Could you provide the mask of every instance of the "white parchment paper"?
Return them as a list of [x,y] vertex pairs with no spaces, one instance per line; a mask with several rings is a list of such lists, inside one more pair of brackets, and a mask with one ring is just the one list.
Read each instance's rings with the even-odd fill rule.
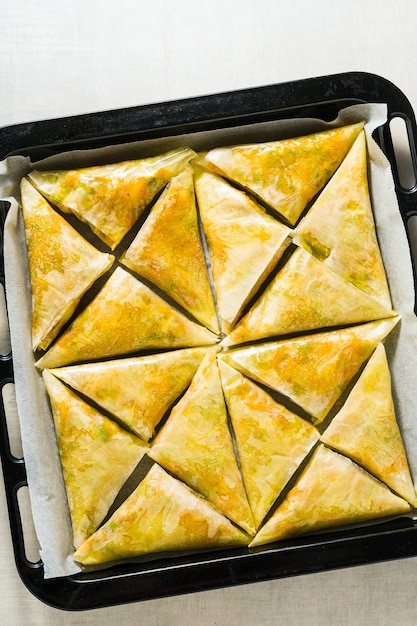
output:
[[6,294],[14,367],[16,396],[34,523],[39,540],[46,578],[63,576],[80,571],[71,556],[73,552],[71,526],[52,417],[46,392],[41,377],[35,367],[31,346],[31,303],[28,268],[22,218],[19,206],[20,197],[19,188],[21,178],[33,168],[44,169],[77,167],[132,158],[142,158],[184,145],[199,151],[222,145],[274,140],[288,136],[296,136],[365,119],[370,161],[369,172],[370,187],[378,236],[387,273],[394,307],[402,315],[402,320],[385,343],[392,373],[394,400],[414,481],[417,476],[417,396],[415,392],[417,379],[417,321],[414,311],[414,282],[408,241],[398,207],[390,165],[371,137],[373,130],[386,122],[386,106],[379,104],[364,104],[352,106],[342,110],[337,119],[328,124],[316,119],[301,119],[270,122],[108,147],[96,150],[70,152],[56,155],[32,165],[26,157],[13,156],[0,163],[0,198],[11,203],[5,226],[4,242],[6,281]]

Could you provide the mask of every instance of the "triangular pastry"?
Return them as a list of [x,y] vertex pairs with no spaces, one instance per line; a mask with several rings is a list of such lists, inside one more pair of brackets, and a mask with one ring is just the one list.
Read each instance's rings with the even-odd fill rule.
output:
[[210,549],[248,545],[249,537],[237,528],[206,501],[197,495],[188,487],[170,475],[155,463],[136,489],[101,528],[81,545],[74,555],[75,560],[86,565],[91,565],[158,552]]
[[154,435],[154,430],[168,409],[189,385],[208,348],[190,348],[143,356],[64,367],[51,370],[54,375],[67,384],[92,400],[99,406],[113,415],[146,442]]
[[196,374],[190,387],[172,411],[167,421],[156,437],[149,452],[150,456],[162,466],[205,497],[222,513],[250,534],[254,534],[255,526],[236,459],[231,435],[228,426],[227,413],[215,354],[212,350],[205,358]]
[[106,515],[117,494],[145,453],[148,447],[141,439],[119,427],[116,423],[101,414],[86,403],[49,372],[45,371],[43,377],[51,404],[73,529],[75,548],[95,531]]
[[417,508],[417,497],[412,481],[401,435],[396,419],[391,390],[391,379],[384,347],[381,343],[370,359],[344,405],[320,438],[324,443],[348,456],[389,486],[394,491]]
[[120,259],[123,264],[150,281],[171,297],[199,321],[215,333],[219,333],[218,320],[202,243],[200,237],[193,182],[193,170],[187,166],[183,171],[173,178],[153,207],[150,214],[130,246]]
[[112,265],[114,258],[110,255],[98,251],[90,244],[56,212],[31,184],[27,179],[23,178],[21,184],[21,192],[22,208],[27,245],[32,297],[32,336],[33,350],[46,349],[74,312],[81,298],[94,282]]
[[377,344],[387,336],[398,322],[399,317],[395,317],[337,330],[317,333],[280,341],[264,343],[225,352],[220,355],[222,359],[251,378],[286,396],[311,415],[315,423],[321,422],[365,361],[371,355]]
[[88,224],[94,233],[112,249],[117,246],[155,196],[182,168],[195,154],[190,148],[180,148],[154,157],[70,170],[46,171],[32,171],[29,175],[30,180],[44,196],[63,211],[72,213],[79,219]]
[[322,328],[360,323],[395,316],[395,311],[383,306],[379,302],[338,275],[321,262],[301,248],[297,248],[288,261],[272,280],[263,293],[222,344],[227,346],[268,337],[312,330]]
[[[392,304],[377,238],[368,184],[364,122],[301,137],[213,149],[198,155],[187,147],[148,158],[77,169],[29,173],[21,185],[33,295],[33,346],[44,353],[37,363],[49,395],[72,523],[77,564],[97,565],[127,558],[164,558],[175,552],[261,545],[302,534],[409,513],[417,504],[417,498],[394,410],[390,376],[382,342],[401,319]],[[115,249],[116,265],[112,256],[98,250]]]
[[384,267],[377,239],[368,186],[366,144],[365,134],[363,130],[359,135],[349,153],[335,174],[296,229],[294,241],[306,249],[336,272],[376,299],[385,307],[391,307],[391,300]]
[[281,504],[251,542],[249,547],[253,547],[272,542],[337,526],[362,522],[381,517],[404,514],[410,512],[410,506],[406,501],[392,493],[387,487],[349,459],[321,445],[314,452],[312,458],[299,479]]
[[215,287],[219,312],[222,322],[222,329],[224,333],[230,332],[243,308],[281,257],[290,242],[290,229],[271,217],[243,192],[236,189],[216,174],[197,168],[195,179],[196,193],[204,232],[207,239],[210,259]]
[[363,122],[328,130],[304,136],[265,143],[216,148],[208,152],[205,159],[221,173],[255,195],[285,218],[290,224],[294,225],[308,204],[324,186],[342,162],[353,142],[363,127]]
[[295,471],[319,438],[319,432],[310,424],[273,400],[270,395],[233,368],[219,360],[222,384],[236,439],[241,470],[257,529],[272,505]]
[[206,328],[193,322],[173,308],[146,286],[122,268],[118,267],[95,298],[87,306],[36,364],[40,368],[53,368],[78,362],[118,356],[143,350],[200,346],[217,343],[218,338]]

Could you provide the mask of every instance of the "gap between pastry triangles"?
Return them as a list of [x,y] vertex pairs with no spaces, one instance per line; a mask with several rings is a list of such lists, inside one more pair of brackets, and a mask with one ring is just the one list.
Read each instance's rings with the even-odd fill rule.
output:
[[144,210],[172,177],[176,175],[196,153],[189,148],[185,147],[152,157],[103,165],[68,170],[46,171],[33,170],[28,176],[39,192],[63,211],[72,213],[91,228],[93,232],[113,250],[134,224]]
[[391,492],[389,488],[346,457],[320,444],[314,451],[312,456],[300,477],[281,503],[248,546],[253,547],[329,528],[372,520],[378,518],[409,513],[411,508],[408,502]]
[[89,361],[124,355],[144,350],[177,348],[209,345],[217,343],[218,337],[202,326],[192,321],[170,305],[150,289],[121,267],[117,267],[98,294],[72,322],[66,330],[36,364],[39,369],[52,368],[84,361]]
[[32,342],[34,350],[40,349],[45,350],[70,318],[82,297],[97,279],[110,268],[114,260],[112,255],[100,252],[89,243],[56,212],[25,177],[21,182],[21,192],[22,210],[27,244],[32,300]]
[[269,215],[243,192],[235,188],[219,176],[200,167],[196,167],[195,180],[195,187],[200,216],[207,243],[217,302],[223,333],[227,334],[231,331],[243,309],[275,266],[290,243],[290,229]]
[[86,396],[103,409],[113,415],[129,429],[146,441],[154,436],[155,428],[168,410],[189,385],[208,349],[196,347],[176,350],[137,357],[133,357],[64,367],[50,370],[54,375],[74,389]]
[[321,423],[334,404],[375,348],[395,327],[400,318],[398,316],[350,327],[305,335],[293,338],[256,344],[251,346],[233,349],[221,353],[220,358],[251,378],[286,396],[309,414],[315,423]]
[[209,503],[184,484],[169,474],[155,463],[140,484],[101,528],[81,545],[74,555],[75,560],[86,565],[92,565],[159,552],[172,552],[242,546],[248,545],[249,537],[222,515]]
[[51,405],[73,530],[74,544],[76,548],[95,531],[105,517],[116,496],[127,479],[148,449],[148,445],[139,438],[123,429],[114,422],[98,412],[49,372],[45,370],[43,377]]
[[250,534],[254,534],[255,526],[235,454],[219,372],[216,360],[216,351],[210,351],[203,360],[188,390],[172,410],[170,415],[153,442],[148,455],[169,471],[205,497],[222,513]]
[[188,166],[172,179],[154,206],[132,243],[119,260],[132,270],[150,281],[172,298],[200,322],[216,334],[220,332],[203,246],[200,236],[194,189],[192,167]]
[[337,274],[302,248],[297,247],[287,262],[276,274],[263,292],[233,330],[222,342],[221,346],[229,346],[265,338],[325,328],[355,324],[397,316],[396,311],[383,306],[373,298]]
[[380,343],[375,350],[349,395],[345,403],[321,436],[323,443],[348,456],[390,487],[394,491],[417,508],[417,497],[411,477],[403,442],[396,418],[391,388],[391,378],[384,345]]
[[272,505],[319,438],[319,432],[309,423],[272,399],[270,395],[249,379],[220,359],[219,366],[223,389],[236,441],[241,470],[257,529]]
[[304,136],[263,143],[214,148],[205,155],[205,161],[212,164],[215,170],[254,194],[288,221],[291,225],[295,224],[308,204],[324,186],[340,165],[355,139],[364,126],[363,122],[319,132]]
[[348,154],[339,168],[295,230],[294,242],[303,247],[337,273],[376,299],[384,306],[390,308],[392,305],[386,276],[377,238],[368,185],[367,166],[367,154],[365,132],[361,131]]

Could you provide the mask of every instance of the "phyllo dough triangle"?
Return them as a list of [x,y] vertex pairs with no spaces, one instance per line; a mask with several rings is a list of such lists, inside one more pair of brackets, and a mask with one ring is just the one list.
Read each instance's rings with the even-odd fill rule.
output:
[[193,322],[172,307],[128,272],[118,267],[97,295],[70,325],[49,350],[36,364],[39,368],[52,368],[78,362],[116,356],[140,351],[146,349],[174,348],[199,346],[216,343],[219,339],[206,328]]
[[254,534],[255,528],[252,514],[247,499],[241,475],[239,471],[227,418],[227,412],[214,350],[207,354],[195,376],[191,385],[179,402],[173,409],[167,421],[156,437],[149,452],[150,457],[202,495],[222,513],[250,534]]
[[384,307],[391,307],[391,301],[385,272],[376,235],[375,226],[368,187],[366,145],[365,133],[362,131],[340,167],[296,229],[294,241],[306,249],[336,272],[379,301]]
[[147,442],[154,434],[154,429],[169,408],[188,386],[206,353],[207,348],[191,348],[150,355],[64,367],[51,370],[54,375],[92,400],[115,417]]
[[254,194],[284,217],[290,224],[294,225],[308,204],[327,182],[339,166],[357,136],[363,127],[363,123],[355,124],[299,137],[264,143],[218,148],[209,151],[205,158],[221,173]]
[[271,281],[263,293],[222,344],[226,346],[269,337],[323,328],[360,323],[395,316],[395,311],[383,306],[379,302],[338,275],[321,262],[301,248],[297,248],[289,260]]
[[215,333],[219,333],[219,326],[202,243],[200,237],[193,182],[193,169],[187,167],[173,179],[153,207],[149,216],[128,249],[121,258],[121,262],[128,267],[150,281],[171,297],[199,321]]
[[401,435],[396,419],[391,391],[391,378],[384,347],[381,343],[370,359],[344,405],[320,438],[324,443],[348,456],[389,486],[394,491],[416,507],[417,497],[412,481]]
[[172,177],[176,175],[195,154],[190,148],[180,148],[154,157],[98,166],[69,170],[47,171],[34,171],[29,174],[29,178],[40,192],[63,211],[73,213],[79,219],[89,225],[93,232],[113,250],[137,220],[145,208]]
[[271,270],[275,266],[290,242],[290,230],[266,213],[242,191],[237,190],[219,176],[201,169],[197,169],[195,180],[196,193],[203,227],[207,240],[219,312],[222,322],[222,331],[228,333],[234,325],[241,311]]
[[86,565],[98,564],[158,552],[209,549],[247,545],[249,540],[248,536],[232,524],[207,502],[182,483],[154,464],[136,489],[101,528],[81,545],[73,556],[77,561]]
[[349,459],[327,448],[323,445],[319,445],[301,476],[281,504],[251,542],[250,547],[256,546],[332,527],[365,521],[376,518],[408,513],[411,507],[406,501],[392,493],[387,487]]
[[312,334],[286,340],[265,343],[229,351],[222,354],[222,359],[251,378],[286,396],[311,415],[315,423],[321,422],[365,361],[371,355],[377,344],[385,338],[399,321],[399,317],[395,317],[337,330]]
[[86,403],[49,372],[45,371],[43,376],[47,391],[50,399],[73,529],[75,548],[95,531],[106,515],[117,494],[145,453],[148,447],[141,439],[124,430],[111,420],[101,414]]
[[32,336],[33,350],[46,349],[74,312],[81,298],[90,287],[112,264],[114,259],[111,255],[100,252],[91,245],[58,214],[38,192],[27,179],[23,178],[21,184],[21,196],[32,291]]
[[239,459],[245,485],[257,529],[272,505],[295,471],[319,438],[319,432],[310,424],[273,400],[270,395],[233,368],[219,360],[222,384],[236,439]]

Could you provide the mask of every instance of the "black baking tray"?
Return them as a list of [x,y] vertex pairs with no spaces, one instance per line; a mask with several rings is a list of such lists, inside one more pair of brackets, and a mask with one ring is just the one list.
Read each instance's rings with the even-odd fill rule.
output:
[[[11,453],[4,404],[0,400],[0,449],[16,567],[23,582],[34,595],[47,604],[63,610],[83,610],[285,577],[357,565],[417,556],[417,522],[407,517],[354,529],[339,530],[269,545],[257,551],[238,549],[163,559],[141,564],[126,563],[104,570],[50,579],[44,579],[42,560],[32,564],[26,557],[22,524],[17,495],[20,488],[27,485],[24,459],[14,457]],[[406,188],[401,184],[397,164],[398,159],[391,134],[391,119],[398,117],[404,121],[408,137],[409,158],[416,173],[417,128],[413,110],[405,95],[394,84],[377,75],[361,72],[344,73],[186,99],[44,121],[39,121],[0,128],[0,160],[12,155],[25,155],[36,161],[57,153],[78,149],[88,149],[111,145],[244,125],[281,119],[310,117],[328,121],[335,119],[341,109],[353,104],[368,103],[386,103],[389,121],[375,131],[375,139],[391,162],[400,212],[411,244],[414,236],[410,223],[417,213],[417,186],[415,182]],[[0,387],[13,381],[13,355],[0,356]],[[8,203],[0,201],[3,221],[8,209]],[[0,265],[1,282],[5,273]]]

